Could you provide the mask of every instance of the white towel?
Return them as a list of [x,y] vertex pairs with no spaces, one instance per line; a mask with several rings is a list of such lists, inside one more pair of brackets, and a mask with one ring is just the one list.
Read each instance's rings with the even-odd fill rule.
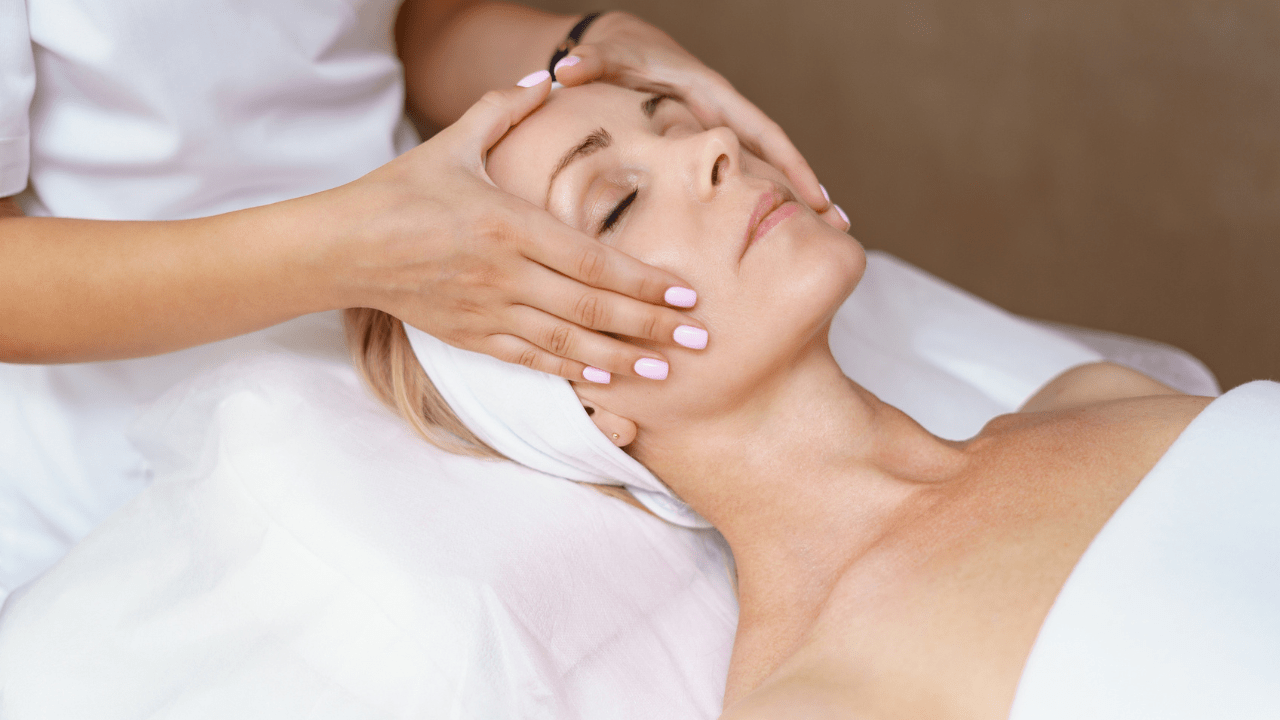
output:
[[1280,714],[1280,384],[1260,380],[1237,388],[1211,403],[1185,430],[1095,538],[1056,599],[1026,664],[1011,715],[1012,720],[1090,719],[1095,720],[1186,720],[1216,718],[1272,720]]
[[631,456],[611,443],[589,418],[567,380],[455,347],[406,324],[405,329],[417,358],[450,407],[474,434],[506,457],[526,467],[554,476],[574,481],[626,487],[646,508],[665,520],[684,527],[707,528],[710,524],[678,498],[665,484]]
[[[832,324],[831,347],[846,374],[944,438],[969,438],[996,414],[1013,411],[1038,388],[1068,367],[1103,359],[1098,353],[943,283],[891,255],[868,252],[868,270],[853,298],[843,306]],[[553,476],[583,482],[625,486],[656,515],[680,526],[702,528],[711,526],[641,464],[615,446],[594,426],[566,380],[448,345],[406,323],[405,328],[418,359],[449,405],[472,432],[514,462]],[[952,388],[946,398],[936,388]]]

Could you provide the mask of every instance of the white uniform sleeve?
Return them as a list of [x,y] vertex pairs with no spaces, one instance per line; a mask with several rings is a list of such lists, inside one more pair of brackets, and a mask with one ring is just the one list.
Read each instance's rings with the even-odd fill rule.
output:
[[27,186],[30,160],[29,112],[35,85],[35,72],[27,9],[27,0],[0,0],[0,198],[17,194]]

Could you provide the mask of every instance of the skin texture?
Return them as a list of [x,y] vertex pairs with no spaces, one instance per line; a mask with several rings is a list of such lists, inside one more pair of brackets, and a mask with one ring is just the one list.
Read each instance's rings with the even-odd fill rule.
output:
[[[689,403],[704,395],[734,396],[747,403],[757,394],[753,388],[793,361],[788,357],[767,357],[750,349],[763,342],[801,348],[812,342],[825,343],[825,324],[861,274],[866,258],[857,242],[796,202],[797,214],[771,231],[766,239],[742,254],[748,220],[763,194],[777,187],[791,191],[783,174],[742,147],[733,131],[721,127],[706,131],[685,105],[672,101],[659,102],[652,119],[646,118],[640,106],[654,95],[599,84],[557,92],[538,113],[516,128],[489,154],[488,171],[497,184],[518,196],[539,204],[545,202],[548,176],[567,150],[597,128],[606,128],[621,151],[603,150],[573,162],[558,177],[548,209],[557,218],[586,233],[599,234],[601,244],[646,258],[647,263],[664,269],[679,265],[684,278],[713,292],[701,291],[699,306],[688,314],[711,332],[706,351],[664,350],[673,363],[683,356],[704,355],[710,362],[680,365],[667,381],[666,404],[655,409],[655,421],[694,417],[700,412]],[[614,381],[607,396],[630,405],[650,396],[644,383]],[[598,233],[599,225],[638,183],[641,191],[612,233]],[[543,141],[538,137],[553,128],[562,141]],[[760,358],[757,366],[742,367],[745,358]],[[781,266],[792,268],[785,278],[777,274]],[[712,169],[718,165],[719,183],[712,182]],[[707,407],[707,413],[720,413],[719,403]],[[747,292],[747,288],[769,288],[766,292]],[[566,109],[566,100],[574,100],[574,111]],[[796,317],[813,318],[797,325]],[[717,243],[694,241],[715,237]],[[688,249],[698,244],[696,258]]]
[[[751,216],[761,193],[786,182],[783,173],[746,151],[726,127],[705,128],[694,113],[677,103],[662,102],[651,118],[641,110],[646,94],[600,85],[561,90],[490,152],[489,174],[502,186],[609,245],[696,282],[702,295],[692,315],[711,331],[711,342],[703,352],[670,352],[672,378],[661,386],[622,378],[607,386],[575,385],[596,426],[643,462],[727,537],[738,563],[740,617],[726,694],[726,718],[1006,718],[1023,664],[1052,600],[1095,534],[1208,399],[1183,396],[1139,374],[1105,363],[1070,370],[1029,401],[1025,412],[997,418],[969,442],[942,441],[841,374],[825,342],[831,316],[861,277],[866,261],[859,244],[802,205],[743,251]],[[606,130],[611,142],[569,165],[549,189],[548,179],[563,154],[595,130]],[[636,189],[638,193],[610,230],[598,233],[601,223]]]
[[[455,345],[576,379],[588,365],[634,379],[638,359],[662,359],[677,325],[699,326],[663,300],[667,288],[691,284],[670,272],[646,266],[556,222],[539,208],[498,191],[483,172],[486,149],[544,98],[549,82],[529,89],[512,87],[518,78],[541,67],[576,20],[508,4],[444,0],[410,0],[402,5],[395,29],[411,112],[449,127],[412,152],[348,185],[311,196],[198,220],[142,223],[23,217],[6,198],[0,222],[0,362],[76,362],[157,354],[252,331],[310,312],[361,306],[384,310]],[[580,48],[594,59],[571,76],[576,83],[604,75],[620,82],[647,82],[658,63],[676,72],[665,77],[714,112],[726,113],[801,181],[817,209],[832,212],[803,160],[778,129],[720,79],[659,32],[630,15],[609,13]],[[602,333],[647,338],[646,347],[622,342]]]

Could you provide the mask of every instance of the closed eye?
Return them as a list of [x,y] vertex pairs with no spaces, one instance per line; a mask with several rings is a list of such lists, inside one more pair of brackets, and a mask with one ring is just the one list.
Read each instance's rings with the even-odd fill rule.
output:
[[633,191],[615,206],[611,213],[605,219],[601,225],[599,233],[603,233],[609,231],[614,227],[631,204],[637,199],[638,193],[638,189]]

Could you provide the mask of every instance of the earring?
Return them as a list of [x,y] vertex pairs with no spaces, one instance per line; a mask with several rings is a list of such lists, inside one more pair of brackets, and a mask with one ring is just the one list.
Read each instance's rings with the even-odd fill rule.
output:
[[612,433],[612,439],[616,441],[620,438],[619,434],[617,433]]

